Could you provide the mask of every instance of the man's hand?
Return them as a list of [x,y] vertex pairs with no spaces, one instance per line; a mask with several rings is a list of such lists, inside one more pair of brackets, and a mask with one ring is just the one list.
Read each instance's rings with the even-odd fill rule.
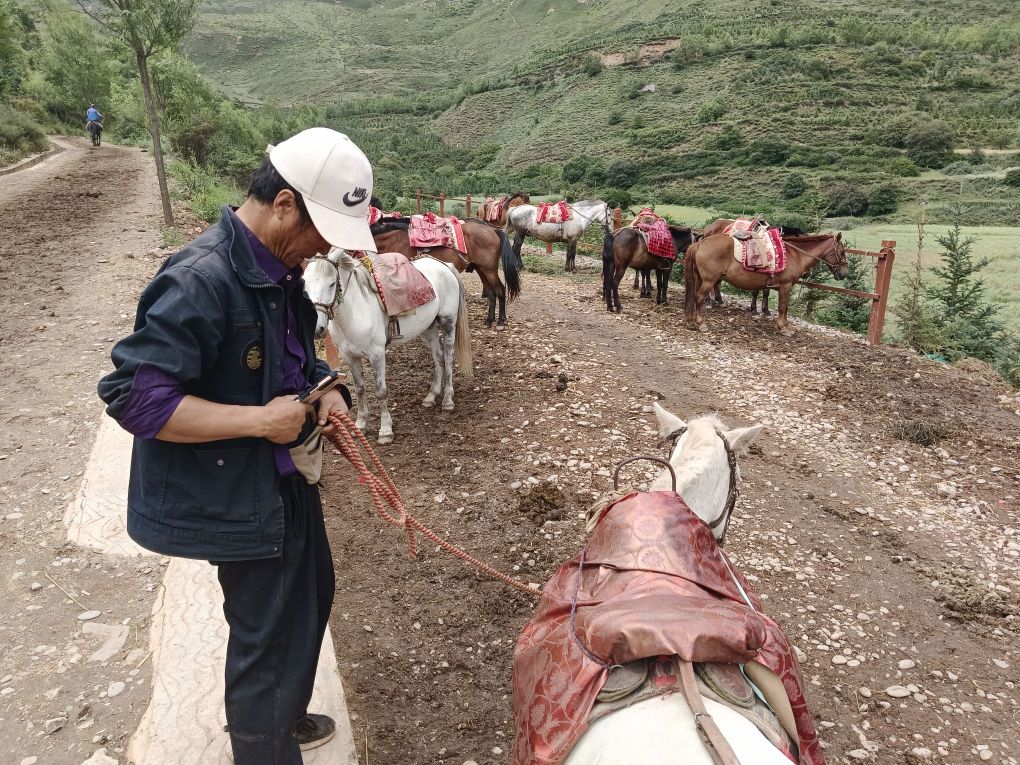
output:
[[262,408],[263,423],[262,421],[263,436],[273,442],[280,444],[289,444],[297,439],[308,416],[312,411],[312,406],[297,401],[293,395],[276,397]]
[[319,400],[318,404],[317,425],[324,426],[323,433],[329,435],[335,431],[335,426],[331,423],[327,425],[327,417],[330,411],[335,411],[339,413],[344,413],[348,411],[346,403],[341,394],[338,390],[334,389],[328,392]]

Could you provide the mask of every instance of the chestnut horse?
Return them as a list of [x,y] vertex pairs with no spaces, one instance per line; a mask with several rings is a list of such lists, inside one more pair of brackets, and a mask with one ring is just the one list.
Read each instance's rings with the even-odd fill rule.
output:
[[[512,195],[505,195],[499,199],[487,200],[478,207],[478,218],[490,225],[505,228],[509,209],[524,204],[530,204],[530,198],[528,194],[519,191]],[[489,214],[494,206],[498,211],[498,217],[490,219]]]
[[847,258],[841,233],[783,237],[787,252],[786,268],[777,274],[765,274],[745,270],[733,253],[733,241],[729,236],[719,235],[707,237],[689,248],[685,260],[685,316],[688,324],[703,332],[703,303],[714,287],[722,280],[740,289],[750,290],[776,286],[779,292],[779,314],[776,326],[784,337],[793,333],[788,327],[787,312],[791,287],[818,262],[824,262],[836,278],[845,280],[848,270]]
[[[751,304],[747,311],[753,315],[758,315],[757,306],[760,292],[762,296],[762,315],[770,316],[769,303],[769,287],[752,290]],[[733,223],[733,219],[719,219],[704,229],[703,237],[722,234],[727,226]],[[803,236],[808,232],[796,227],[779,227],[783,236]],[[718,284],[715,290],[715,304],[722,304],[723,300]]]
[[[491,327],[496,320],[496,303],[499,302],[498,330],[506,327],[506,304],[516,299],[520,292],[520,263],[511,250],[508,238],[502,230],[488,225],[476,217],[462,221],[467,253],[463,254],[450,248],[436,247],[421,252],[410,246],[408,231],[409,218],[382,218],[371,229],[378,252],[398,252],[412,261],[424,254],[453,266],[459,271],[477,271],[483,287],[483,295],[488,301],[488,313],[485,325]],[[499,275],[499,263],[502,261],[506,282],[505,286]]]
[[[657,277],[656,304],[666,304],[669,278],[674,262],[650,254],[647,249],[646,239],[637,228],[625,227],[612,235],[612,249],[607,251],[604,247],[603,276],[603,291],[609,311],[622,312],[619,294],[619,287],[628,267],[634,267],[642,277],[655,268]],[[669,229],[679,259],[698,238],[697,233],[690,228],[670,225]],[[647,292],[642,284],[641,297],[651,297],[650,277]]]

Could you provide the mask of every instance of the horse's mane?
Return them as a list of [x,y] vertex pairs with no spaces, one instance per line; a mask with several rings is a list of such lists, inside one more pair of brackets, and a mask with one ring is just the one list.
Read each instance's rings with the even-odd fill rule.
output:
[[829,233],[802,234],[786,236],[784,232],[783,240],[793,240],[799,242],[821,241],[822,240],[834,238],[835,234],[831,232]]
[[407,231],[409,227],[410,219],[405,217],[383,217],[369,228],[373,236],[388,233],[395,231]]

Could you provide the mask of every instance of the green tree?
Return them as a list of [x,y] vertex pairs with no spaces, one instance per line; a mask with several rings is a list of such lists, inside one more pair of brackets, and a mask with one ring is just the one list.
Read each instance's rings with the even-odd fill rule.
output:
[[39,70],[46,82],[45,104],[48,111],[66,123],[81,123],[84,119],[84,112],[90,103],[96,103],[102,111],[109,111],[115,62],[109,49],[96,34],[94,28],[78,14],[61,10],[48,13],[42,36],[42,42],[37,58]]
[[796,198],[804,194],[807,189],[807,184],[802,174],[794,173],[787,177],[782,192],[783,196],[788,199]]
[[779,165],[785,162],[790,155],[791,149],[789,143],[775,136],[767,136],[754,141],[748,146],[749,152],[748,159],[751,164],[762,165]]
[[856,185],[844,183],[833,186],[829,193],[830,203],[829,215],[838,216],[858,216],[864,213],[868,207],[868,195]]
[[1020,168],[1016,168],[1008,171],[1005,175],[1003,182],[1005,184],[1014,187],[1020,187]]
[[729,124],[708,141],[708,148],[723,151],[728,151],[737,148],[743,144],[743,137],[739,128],[735,125]]
[[96,21],[132,51],[140,77],[160,189],[164,220],[167,225],[172,225],[173,217],[161,141],[160,122],[152,89],[152,80],[149,70],[149,61],[155,54],[176,49],[195,24],[197,0],[92,0],[76,0],[80,9]]
[[563,180],[567,183],[576,183],[584,177],[590,165],[590,158],[584,154],[573,158],[564,164],[562,172]]
[[963,236],[961,224],[965,211],[958,205],[952,212],[954,223],[946,234],[935,238],[942,248],[940,256],[942,265],[931,270],[936,282],[928,288],[928,294],[938,308],[937,322],[947,335],[947,347],[943,350],[951,357],[971,356],[989,362],[995,360],[1003,334],[1004,327],[997,317],[999,307],[988,302],[985,295],[985,285],[979,274],[990,262],[987,258],[975,259],[972,252],[976,237]]
[[8,98],[20,89],[21,83],[27,71],[27,57],[21,44],[25,31],[20,21],[17,9],[12,0],[0,0],[0,98]]
[[621,189],[625,189],[631,187],[637,179],[638,170],[636,165],[633,161],[627,160],[617,160],[610,164],[606,171],[605,180],[608,185],[614,187]]
[[[871,300],[844,294],[838,294],[830,300],[820,315],[821,320],[827,324],[847,329],[859,333],[866,333],[870,320]],[[870,291],[875,286],[869,282],[870,271],[862,256],[851,254],[847,258],[848,268],[847,278],[842,286],[859,291]]]
[[877,186],[871,190],[868,196],[867,209],[870,215],[884,215],[892,213],[896,211],[898,202],[898,190],[896,186],[892,184],[886,183]]
[[937,168],[944,166],[952,155],[955,142],[955,137],[949,125],[943,121],[937,120],[930,120],[916,123],[907,134],[904,142],[907,149],[907,156],[917,164],[924,167]]

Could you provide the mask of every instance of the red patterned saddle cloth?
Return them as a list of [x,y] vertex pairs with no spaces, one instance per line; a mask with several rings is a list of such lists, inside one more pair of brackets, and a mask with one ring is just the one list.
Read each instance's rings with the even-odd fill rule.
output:
[[677,256],[675,245],[666,220],[649,208],[645,208],[638,215],[632,224],[645,235],[647,251],[652,255],[674,261]]
[[545,223],[560,224],[573,218],[573,209],[565,200],[553,203],[541,203],[537,206],[536,223],[540,224]]
[[509,197],[505,196],[497,200],[491,196],[487,196],[481,207],[479,217],[488,222],[497,222],[501,217]]
[[784,271],[786,264],[786,247],[782,238],[781,229],[769,226],[762,220],[738,219],[724,229],[723,233],[734,238],[734,256],[742,265],[745,270],[767,274],[774,274]]
[[463,230],[463,222],[454,216],[440,217],[434,213],[430,212],[424,214],[411,216],[408,232],[410,246],[419,249],[429,249],[439,247],[452,249],[463,254],[467,254],[467,248]]
[[805,700],[799,666],[790,643],[778,624],[762,612],[760,599],[747,580],[735,570],[708,527],[673,492],[631,493],[612,503],[599,519],[584,550],[573,560],[564,564],[543,588],[539,606],[516,643],[513,668],[513,707],[516,733],[511,765],[560,765],[589,724],[590,715],[612,667],[648,657],[676,655],[689,662],[739,664],[755,660],[777,675],[793,714],[801,765],[824,765],[824,757]]
[[403,217],[401,212],[395,211],[387,212],[373,206],[369,206],[367,213],[369,226],[373,225],[383,218],[399,218]]
[[371,274],[375,287],[387,316],[396,316],[416,309],[434,300],[436,295],[430,282],[406,257],[398,253],[379,253],[363,256],[360,261]]

